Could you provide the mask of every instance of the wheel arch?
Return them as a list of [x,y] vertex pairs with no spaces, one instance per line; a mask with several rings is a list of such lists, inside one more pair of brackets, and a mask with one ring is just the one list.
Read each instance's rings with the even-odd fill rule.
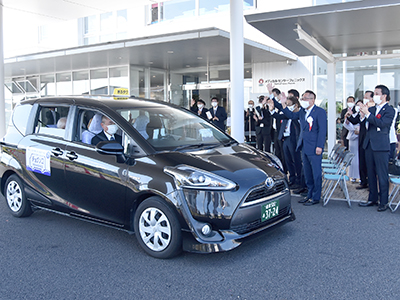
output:
[[15,174],[17,176],[21,179],[20,177],[15,171],[11,170],[8,170],[3,174],[0,185],[1,191],[0,191],[3,196],[5,196],[4,190],[5,186],[5,184],[7,180],[10,176]]

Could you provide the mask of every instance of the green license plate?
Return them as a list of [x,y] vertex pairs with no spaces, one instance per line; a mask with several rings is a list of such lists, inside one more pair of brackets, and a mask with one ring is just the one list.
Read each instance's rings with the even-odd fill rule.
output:
[[261,221],[263,222],[272,218],[279,215],[279,200],[275,200],[262,205],[261,210]]

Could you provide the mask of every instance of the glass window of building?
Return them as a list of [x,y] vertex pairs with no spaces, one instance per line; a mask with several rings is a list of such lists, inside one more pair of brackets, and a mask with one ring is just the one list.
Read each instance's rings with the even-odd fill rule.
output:
[[47,75],[41,75],[40,78],[40,92],[41,96],[48,96],[55,95],[55,79],[54,74],[49,74]]
[[189,17],[194,17],[196,12],[196,1],[194,0],[172,0],[170,1],[164,2],[163,7],[163,12],[164,20],[170,20]]
[[106,69],[98,69],[96,70],[92,70],[90,71],[91,89],[91,94],[96,95],[107,95],[109,94],[108,85],[108,70]]
[[109,72],[110,76],[110,94],[111,94],[115,93],[113,92],[115,88],[125,88],[129,89],[129,84],[128,69],[127,65],[122,67],[110,68]]
[[160,100],[164,100],[164,73],[159,72],[151,71],[150,86],[150,98],[153,99]]
[[73,94],[76,95],[89,94],[89,72],[87,71],[80,71],[76,72],[73,72],[73,83],[72,81],[73,87]]
[[57,73],[56,76],[56,91],[57,95],[72,95],[72,77],[70,72],[67,72],[63,73]]
[[5,85],[7,89],[8,90],[13,94],[15,94],[24,93],[20,87],[18,87],[18,86],[15,82],[11,81],[13,82],[6,82]]

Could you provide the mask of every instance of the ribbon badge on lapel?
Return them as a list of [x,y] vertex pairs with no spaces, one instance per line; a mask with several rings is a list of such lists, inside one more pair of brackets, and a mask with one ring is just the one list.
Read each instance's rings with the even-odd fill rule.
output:
[[309,125],[309,131],[311,131],[313,123],[313,118],[310,116],[306,119]]
[[380,119],[381,118],[381,114],[377,114],[376,117],[376,118]]

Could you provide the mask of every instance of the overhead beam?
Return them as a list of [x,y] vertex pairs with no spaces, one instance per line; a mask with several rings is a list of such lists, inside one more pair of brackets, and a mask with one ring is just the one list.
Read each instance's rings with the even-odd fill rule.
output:
[[328,63],[332,63],[336,60],[332,53],[327,50],[313,37],[312,37],[303,30],[299,24],[297,24],[297,28],[293,30],[298,34],[299,39],[295,39],[309,50],[322,59],[326,62]]

